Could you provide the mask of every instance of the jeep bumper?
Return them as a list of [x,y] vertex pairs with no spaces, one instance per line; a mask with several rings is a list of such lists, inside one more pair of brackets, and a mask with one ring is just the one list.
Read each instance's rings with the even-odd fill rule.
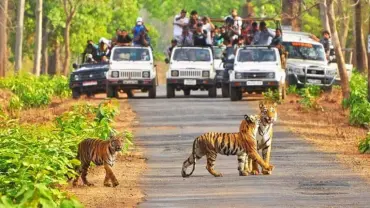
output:
[[156,83],[155,84],[155,79],[129,79],[125,80],[107,80],[107,85],[111,86],[115,86],[122,90],[127,89],[149,89],[153,87]]
[[70,81],[69,87],[73,90],[77,90],[81,93],[88,93],[86,92],[93,93],[102,93],[106,92],[106,80],[90,80],[86,81]]
[[212,87],[216,84],[216,80],[214,79],[167,79],[167,85],[169,85],[173,86],[177,89],[207,89]]
[[335,81],[335,76],[322,76],[304,75],[298,75],[293,73],[288,75],[289,84],[292,85],[303,86],[307,84],[310,85],[315,85],[324,87],[328,87],[332,86]]

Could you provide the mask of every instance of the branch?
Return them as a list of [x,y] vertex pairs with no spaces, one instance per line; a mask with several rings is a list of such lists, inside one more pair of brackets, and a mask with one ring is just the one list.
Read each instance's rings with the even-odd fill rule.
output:
[[308,8],[300,12],[300,14],[293,16],[288,15],[290,14],[284,13],[282,15],[282,19],[284,19],[284,18],[289,20],[300,19],[300,17],[304,14],[302,13],[308,12],[319,5],[321,3],[317,3]]

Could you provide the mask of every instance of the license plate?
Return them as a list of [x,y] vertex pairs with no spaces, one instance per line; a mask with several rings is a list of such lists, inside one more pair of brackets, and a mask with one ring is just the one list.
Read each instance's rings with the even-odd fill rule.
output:
[[247,86],[259,86],[263,85],[263,81],[247,81],[246,85],[247,83]]
[[123,80],[123,84],[138,84],[138,80]]
[[88,82],[83,82],[83,86],[90,86],[97,85],[97,81],[86,81]]
[[307,79],[307,82],[313,84],[321,84],[322,83],[321,80],[313,79]]
[[184,85],[196,85],[196,80],[192,80],[186,79],[184,81]]

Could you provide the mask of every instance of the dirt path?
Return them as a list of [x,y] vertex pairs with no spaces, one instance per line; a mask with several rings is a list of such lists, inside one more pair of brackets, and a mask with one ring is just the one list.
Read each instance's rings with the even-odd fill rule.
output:
[[[89,181],[96,185],[92,187],[80,186],[74,188],[70,188],[70,191],[78,197],[78,198],[86,207],[97,208],[107,207],[112,208],[123,208],[135,207],[142,199],[144,195],[140,189],[138,182],[141,175],[146,168],[145,160],[140,153],[141,151],[134,147],[130,152],[130,154],[119,156],[113,168],[113,170],[120,184],[120,185],[114,188],[102,186],[105,174],[105,171],[103,167],[95,167],[90,169],[87,178],[88,176]],[[120,114],[116,119],[115,125],[118,131],[133,130],[133,126],[135,115],[126,99],[122,99],[120,102]],[[98,98],[89,101],[93,103],[98,103],[102,100],[98,95]]]
[[349,114],[348,110],[344,110],[341,105],[341,91],[337,89],[333,89],[332,93],[326,93],[319,98],[318,101],[319,106],[321,106],[321,110],[316,111],[303,109],[297,101],[299,98],[295,96],[288,96],[288,97],[284,104],[280,105],[279,108],[280,116],[283,124],[289,127],[291,131],[299,135],[306,140],[314,144],[316,148],[321,151],[331,153],[336,155],[336,159],[342,163],[347,167],[362,175],[370,182],[370,154],[360,154],[358,150],[358,144],[361,139],[365,138],[367,130],[363,128],[352,126],[349,123]]

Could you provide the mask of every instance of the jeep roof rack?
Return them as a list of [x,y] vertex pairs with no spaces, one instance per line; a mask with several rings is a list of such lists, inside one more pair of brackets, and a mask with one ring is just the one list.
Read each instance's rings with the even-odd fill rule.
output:
[[243,49],[252,48],[266,48],[270,49],[274,47],[270,45],[247,45],[243,47]]

